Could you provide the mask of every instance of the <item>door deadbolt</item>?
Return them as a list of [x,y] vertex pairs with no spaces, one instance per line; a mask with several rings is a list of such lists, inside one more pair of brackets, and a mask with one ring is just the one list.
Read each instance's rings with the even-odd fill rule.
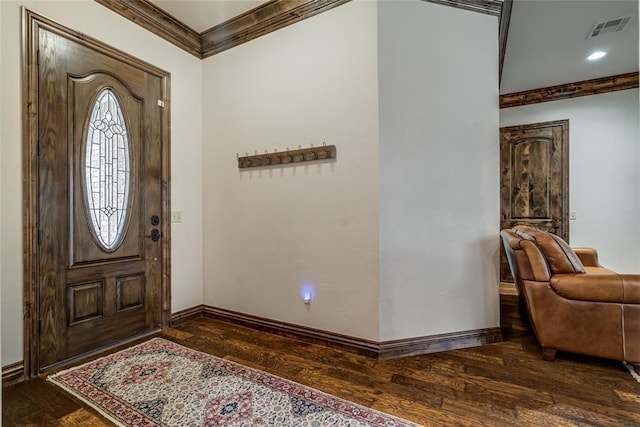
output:
[[153,215],[152,217],[151,215],[150,221],[152,226],[156,226],[159,225],[160,221],[159,217],[157,215]]

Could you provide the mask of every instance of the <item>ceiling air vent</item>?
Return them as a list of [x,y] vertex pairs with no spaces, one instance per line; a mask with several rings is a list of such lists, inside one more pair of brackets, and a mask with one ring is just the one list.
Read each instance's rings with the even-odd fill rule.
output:
[[626,16],[595,24],[588,38],[591,38],[614,32],[619,32],[625,29],[625,28],[632,18],[632,16]]

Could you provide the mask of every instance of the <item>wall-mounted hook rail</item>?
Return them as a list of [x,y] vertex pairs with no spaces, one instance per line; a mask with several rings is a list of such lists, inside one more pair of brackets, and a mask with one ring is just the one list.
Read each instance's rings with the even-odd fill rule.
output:
[[300,148],[296,150],[288,150],[279,152],[275,151],[271,153],[266,150],[264,154],[260,154],[239,156],[237,154],[238,168],[246,168],[266,166],[311,161],[315,160],[332,159],[337,157],[337,150],[335,145],[328,145],[324,144],[315,148],[312,144],[310,148]]

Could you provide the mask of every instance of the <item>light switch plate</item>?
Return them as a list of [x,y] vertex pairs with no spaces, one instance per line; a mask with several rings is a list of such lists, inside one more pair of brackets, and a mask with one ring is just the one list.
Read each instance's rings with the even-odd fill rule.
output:
[[569,219],[572,220],[576,220],[576,212],[574,211],[570,211]]
[[174,223],[181,223],[182,221],[182,212],[180,211],[172,211],[171,214],[171,222]]

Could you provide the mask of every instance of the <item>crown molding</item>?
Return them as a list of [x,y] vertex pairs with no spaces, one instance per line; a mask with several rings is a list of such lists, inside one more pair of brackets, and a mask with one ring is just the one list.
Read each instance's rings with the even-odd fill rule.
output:
[[264,35],[346,3],[351,0],[272,0],[249,11],[205,31],[200,34],[201,40],[202,58],[206,58]]
[[422,0],[428,2],[440,4],[481,13],[496,16],[500,16],[503,4],[503,0]]
[[245,13],[199,33],[148,0],[94,0],[99,4],[113,11],[182,49],[201,59],[208,57],[256,38],[331,9],[351,0],[271,0]]
[[[351,0],[271,0],[245,13],[199,33],[148,0],[94,0],[99,4],[113,11],[182,49],[201,59],[206,58],[264,35],[349,2]],[[496,16],[500,16],[503,9],[503,0],[423,0],[425,1]]]
[[588,80],[540,88],[524,91],[506,94],[500,96],[500,107],[501,109],[566,99],[637,88],[639,87],[639,73],[637,72],[623,74]]
[[182,22],[147,0],[94,0],[98,3],[157,35],[178,47],[201,59],[201,45],[200,34]]
[[513,0],[504,0],[502,5],[501,12],[499,18],[499,84],[500,86],[506,50],[508,35],[509,27],[510,23]]

